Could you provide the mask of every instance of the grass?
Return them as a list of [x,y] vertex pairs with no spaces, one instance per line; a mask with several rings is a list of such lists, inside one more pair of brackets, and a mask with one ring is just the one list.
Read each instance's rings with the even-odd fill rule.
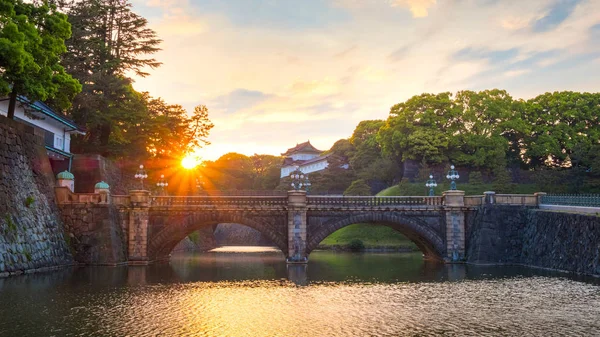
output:
[[5,219],[6,223],[7,226],[9,231],[14,233],[15,232],[17,231],[17,227],[12,218],[10,215],[5,215]]
[[397,249],[401,248],[416,249],[416,245],[399,232],[389,227],[380,225],[368,224],[353,224],[336,231],[323,240],[320,244],[320,248],[332,248],[336,246],[344,248],[348,248],[354,240],[361,240],[366,249],[373,248],[388,248]]
[[[424,183],[401,183],[403,184],[393,186],[381,191],[376,195],[383,196],[423,196],[428,194],[428,190],[424,185]],[[481,195],[485,191],[494,191],[493,184],[458,184],[457,189],[465,191],[465,195]],[[512,184],[510,194],[532,194],[536,192],[540,192],[539,188],[534,184]],[[442,183],[434,190],[436,195],[441,196],[443,191],[449,190],[449,184]],[[502,193],[498,192],[496,193],[500,194]]]

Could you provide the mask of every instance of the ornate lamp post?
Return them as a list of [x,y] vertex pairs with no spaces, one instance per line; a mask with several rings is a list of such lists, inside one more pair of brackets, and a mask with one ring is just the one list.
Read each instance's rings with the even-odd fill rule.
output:
[[436,182],[433,178],[433,175],[430,174],[429,177],[429,181],[428,179],[425,185],[425,186],[429,188],[429,196],[433,196],[435,195],[434,190],[435,187],[437,187],[437,183]]
[[307,195],[310,191],[310,188],[312,184],[311,183],[309,179],[308,174],[305,174],[304,186],[307,193]]
[[196,184],[197,194],[200,195],[201,195],[204,190],[204,183],[201,179],[201,177],[196,177],[195,182],[196,180]]
[[310,186],[311,185],[307,175],[306,175],[301,171],[300,171],[298,166],[297,165],[295,171],[291,172],[290,177],[292,180],[291,185],[294,190],[307,190]]
[[454,165],[451,165],[451,168],[446,177],[447,179],[451,180],[451,190],[456,190],[456,185],[455,180],[459,179],[460,176],[456,170]]
[[140,179],[141,184],[141,188],[142,190],[144,189],[143,184],[143,180],[148,178],[148,176],[145,170],[143,165],[140,165],[139,168],[136,173],[135,176],[136,179]]
[[168,187],[168,182],[164,179],[164,175],[161,174],[159,182],[156,183],[156,184],[160,191],[161,195],[166,195],[166,193],[165,188]]

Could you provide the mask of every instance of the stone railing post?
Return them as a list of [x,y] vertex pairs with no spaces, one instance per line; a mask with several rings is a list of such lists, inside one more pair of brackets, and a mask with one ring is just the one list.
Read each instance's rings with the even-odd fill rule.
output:
[[484,194],[484,203],[487,205],[491,204],[495,204],[495,194],[497,194],[493,191],[485,191]]
[[539,206],[542,202],[543,195],[544,196],[548,194],[544,192],[537,192],[533,194],[536,198],[536,206],[539,207]]
[[130,200],[129,225],[128,236],[128,259],[131,264],[146,264],[149,262],[148,251],[148,226],[149,218],[150,196],[150,192],[145,190],[129,190]]
[[288,191],[288,242],[287,263],[307,263],[308,260],[306,250],[307,228],[307,204],[306,191],[298,190]]
[[464,260],[465,256],[465,221],[464,198],[465,192],[457,190],[443,191],[444,203],[444,209],[446,217],[446,256],[444,260],[448,262],[459,262]]

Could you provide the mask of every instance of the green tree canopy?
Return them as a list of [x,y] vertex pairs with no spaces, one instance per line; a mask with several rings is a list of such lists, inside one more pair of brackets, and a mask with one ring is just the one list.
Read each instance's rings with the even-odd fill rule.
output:
[[600,142],[600,93],[584,93],[566,91],[562,92],[546,93],[527,101],[522,119],[531,125],[531,130],[524,140],[524,157],[530,167],[546,166],[551,167],[568,167],[572,165],[575,158],[575,164],[590,168],[594,159],[593,149],[598,149]]
[[129,104],[134,100],[139,100],[139,93],[135,93],[131,85],[133,81],[127,76],[132,73],[142,77],[148,75],[147,69],[158,67],[160,63],[150,56],[159,50],[158,46],[161,41],[157,37],[155,32],[147,27],[147,20],[133,12],[129,1],[105,0],[91,0],[87,1],[71,1],[62,8],[67,12],[72,28],[72,37],[66,41],[67,51],[62,61],[67,71],[83,84],[83,91],[75,97],[70,113],[72,118],[80,124],[87,126],[88,131],[86,137],[76,139],[75,145],[87,152],[95,152],[114,157],[119,155],[118,147],[123,143],[122,130],[128,123],[143,124],[144,122],[138,118],[148,114],[152,115],[155,106],[149,106],[150,112],[132,110],[137,104]]
[[81,89],[80,84],[68,74],[59,62],[61,54],[66,51],[65,42],[71,35],[71,28],[66,15],[59,12],[55,6],[46,2],[27,3],[22,0],[0,0],[0,96],[10,95],[8,114],[9,119],[14,116],[17,95],[22,94],[33,100],[46,100],[54,97],[54,107],[61,109],[65,109],[69,107],[73,98]]

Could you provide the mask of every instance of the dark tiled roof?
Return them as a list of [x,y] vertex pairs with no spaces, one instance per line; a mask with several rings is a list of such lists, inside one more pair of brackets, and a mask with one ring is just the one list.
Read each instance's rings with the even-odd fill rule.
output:
[[84,133],[86,130],[78,125],[73,121],[69,119],[65,116],[57,113],[52,109],[44,103],[40,101],[36,101],[32,103],[27,97],[21,95],[17,95],[17,100],[23,104],[25,104],[39,112],[73,129],[73,131],[78,131]]
[[309,143],[311,142],[309,141],[306,142],[298,144],[294,147],[289,149],[284,153],[282,153],[282,156],[289,156],[295,153],[300,152],[317,153],[319,154],[324,151],[322,151],[317,149]]

